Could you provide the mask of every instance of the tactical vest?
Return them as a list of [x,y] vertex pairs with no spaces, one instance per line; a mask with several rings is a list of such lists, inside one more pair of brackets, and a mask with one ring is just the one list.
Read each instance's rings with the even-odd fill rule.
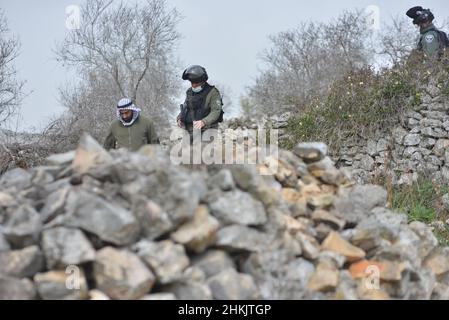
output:
[[215,87],[205,83],[202,90],[198,93],[193,92],[192,88],[188,88],[186,101],[185,103],[182,117],[185,124],[191,124],[195,121],[201,120],[207,116],[211,112],[210,107],[206,106],[206,101],[208,95],[211,91]]
[[438,53],[440,57],[444,54],[445,50],[449,47],[449,39],[447,35],[444,31],[438,30],[437,28],[433,27],[432,27],[424,34],[422,34],[419,40],[418,45],[418,50],[422,50],[423,49],[423,45],[422,43],[426,34],[431,31],[435,31],[438,35],[439,48],[439,52]]

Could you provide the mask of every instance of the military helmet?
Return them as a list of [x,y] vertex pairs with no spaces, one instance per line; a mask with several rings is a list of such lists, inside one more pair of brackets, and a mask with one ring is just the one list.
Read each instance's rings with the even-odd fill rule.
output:
[[183,73],[182,78],[184,80],[188,80],[194,83],[199,83],[204,82],[208,80],[208,76],[205,68],[201,66],[197,65],[192,65],[187,68]]
[[420,6],[416,6],[408,10],[406,14],[409,17],[413,19],[413,23],[417,25],[421,23],[427,22],[431,22],[434,20],[434,16],[430,10],[431,9],[425,9]]

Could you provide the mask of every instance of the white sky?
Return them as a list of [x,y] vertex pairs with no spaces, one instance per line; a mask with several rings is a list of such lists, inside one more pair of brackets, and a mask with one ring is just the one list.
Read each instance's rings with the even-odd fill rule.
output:
[[[299,0],[197,0],[193,1],[179,0],[167,0],[169,7],[176,7],[184,18],[179,25],[179,30],[183,37],[179,45],[178,56],[181,62],[180,76],[184,67],[191,64],[201,64],[207,68],[212,83],[218,82],[231,88],[234,99],[234,104],[238,104],[238,97],[243,94],[246,86],[252,84],[262,64],[258,56],[262,50],[269,46],[268,36],[297,26],[304,21],[328,21],[346,9],[364,8],[370,5],[376,5],[380,8],[381,20],[387,22],[393,15],[404,14],[408,8],[416,5],[431,8],[435,15],[437,24],[449,16],[449,0],[439,0],[413,1],[407,0],[338,0],[305,1]],[[56,43],[63,39],[67,30],[65,26],[65,6],[81,4],[83,0],[42,0],[38,1],[12,0],[0,0],[0,7],[5,11],[11,30],[20,37],[22,45],[21,54],[16,63],[21,78],[27,81],[26,90],[31,93],[25,100],[21,109],[22,116],[18,126],[21,130],[40,129],[48,122],[49,118],[61,112],[62,108],[57,99],[59,86],[68,81],[75,81],[73,77],[61,66],[56,62],[52,50]]]

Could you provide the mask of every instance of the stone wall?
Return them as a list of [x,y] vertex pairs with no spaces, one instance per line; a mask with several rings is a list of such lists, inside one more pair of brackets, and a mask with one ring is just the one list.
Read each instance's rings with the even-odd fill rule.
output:
[[[430,228],[421,222],[408,223],[406,215],[393,212],[386,208],[387,192],[380,186],[353,184],[341,169],[335,168],[327,155],[327,146],[322,143],[300,143],[291,151],[279,150],[278,171],[273,175],[260,175],[266,166],[200,166],[195,168],[173,165],[165,151],[156,146],[146,146],[134,154],[119,149],[107,152],[89,136],[84,136],[77,151],[48,157],[46,165],[27,170],[15,169],[0,176],[0,299],[250,299],[449,299],[449,248],[440,247]],[[379,287],[367,286],[367,268],[378,268]],[[79,284],[77,288],[70,285],[75,273]]]
[[379,176],[389,176],[394,184],[409,184],[421,175],[444,182],[449,182],[449,99],[441,96],[432,97],[429,93],[423,97],[423,103],[400,116],[396,126],[392,128],[385,128],[375,133],[371,138],[348,139],[343,147],[333,154],[332,157],[339,167],[346,167],[350,169],[355,180],[364,184]]
[[[438,94],[437,88],[428,88],[427,92],[422,98],[422,104],[399,116],[395,127],[383,128],[370,137],[347,138],[340,149],[329,154],[338,168],[343,167],[350,171],[354,180],[359,183],[368,183],[376,180],[380,177],[390,177],[392,184],[409,184],[417,180],[419,176],[425,176],[443,182],[449,182],[449,98]],[[233,119],[225,123],[223,127],[239,130],[243,133],[246,129],[263,128],[269,127],[278,129],[280,141],[289,137],[285,129],[291,114],[282,114],[284,115],[268,118],[261,118],[258,122],[254,119]]]

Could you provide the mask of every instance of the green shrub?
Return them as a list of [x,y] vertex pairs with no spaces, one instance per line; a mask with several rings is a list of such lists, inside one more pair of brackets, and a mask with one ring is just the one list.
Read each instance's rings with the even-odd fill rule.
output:
[[[408,215],[409,221],[419,221],[428,224],[439,219],[445,221],[448,217],[448,213],[441,202],[441,197],[448,192],[448,185],[440,185],[426,178],[420,178],[418,181],[409,186],[399,186],[393,187],[391,196],[392,202],[392,210],[405,213]],[[435,235],[441,244],[449,244],[449,227],[444,230],[435,230]]]
[[337,150],[349,138],[365,138],[370,136],[379,129],[383,129],[392,127],[399,122],[399,116],[406,111],[422,103],[422,98],[429,82],[437,80],[439,89],[449,95],[449,78],[448,67],[443,64],[437,64],[433,67],[423,64],[409,62],[390,69],[386,69],[378,71],[369,66],[353,71],[333,84],[329,89],[327,95],[323,97],[313,97],[305,106],[301,106],[302,114],[297,117],[290,119],[287,129],[291,140],[282,146],[290,149],[299,141],[309,141],[313,140],[324,141],[328,144],[331,150]]

